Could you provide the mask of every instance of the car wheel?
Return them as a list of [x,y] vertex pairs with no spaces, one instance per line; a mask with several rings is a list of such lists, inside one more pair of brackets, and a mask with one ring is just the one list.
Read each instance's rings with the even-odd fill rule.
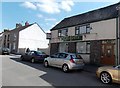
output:
[[106,72],[102,72],[100,76],[100,80],[105,84],[107,84],[111,83],[112,79],[110,74]]
[[31,60],[31,63],[34,63],[35,61],[35,59],[33,57]]
[[68,65],[64,64],[62,67],[63,72],[68,72],[69,70]]
[[44,64],[45,68],[46,67],[50,66],[48,65],[48,61],[45,61]]

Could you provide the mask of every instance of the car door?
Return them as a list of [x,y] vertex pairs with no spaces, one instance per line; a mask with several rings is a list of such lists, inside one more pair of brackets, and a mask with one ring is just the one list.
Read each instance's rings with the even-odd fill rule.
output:
[[25,53],[25,55],[23,55],[23,57],[25,60],[29,60],[29,58],[28,58],[30,53],[29,51],[29,53]]
[[66,59],[66,54],[64,53],[60,53],[58,54],[58,58],[56,58],[55,62],[57,67],[62,67],[62,66],[64,63],[65,57]]
[[118,67],[118,81],[120,84],[120,64]]
[[58,57],[59,53],[57,53],[52,55],[51,55],[49,59],[49,64],[53,66],[56,66],[56,60]]
[[112,69],[113,79],[114,80],[120,83],[120,66],[116,66],[114,69],[113,71]]
[[35,53],[31,51],[31,52],[28,53],[26,58],[27,60],[31,60],[32,56],[33,53]]

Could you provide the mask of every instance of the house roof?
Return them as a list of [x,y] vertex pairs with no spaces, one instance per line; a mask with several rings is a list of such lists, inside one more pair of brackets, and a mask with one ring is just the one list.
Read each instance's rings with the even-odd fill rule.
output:
[[34,24],[35,23],[31,24],[19,27],[12,30],[10,31],[20,31]]
[[35,23],[30,24],[28,25],[22,26],[18,28],[16,28],[10,31],[20,31],[25,29],[35,24],[37,24],[44,33],[46,32],[40,27],[40,25],[35,22]]
[[120,1],[119,3],[115,3],[117,4],[112,5],[102,8],[96,10],[90,11],[86,13],[81,14],[74,16],[63,19],[63,20],[51,29],[52,30],[50,31],[59,29],[63,28],[70,27],[83,24],[94,22],[98,22],[97,21],[110,19],[118,17],[118,11],[116,9],[117,6],[120,5]]

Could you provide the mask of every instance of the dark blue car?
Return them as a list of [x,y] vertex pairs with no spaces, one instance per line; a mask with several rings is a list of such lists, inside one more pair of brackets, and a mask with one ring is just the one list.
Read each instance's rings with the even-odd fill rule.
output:
[[23,55],[22,54],[20,60],[22,60],[31,61],[32,63],[37,62],[43,62],[45,60],[43,59],[49,56],[43,52],[39,51],[31,51],[27,53]]

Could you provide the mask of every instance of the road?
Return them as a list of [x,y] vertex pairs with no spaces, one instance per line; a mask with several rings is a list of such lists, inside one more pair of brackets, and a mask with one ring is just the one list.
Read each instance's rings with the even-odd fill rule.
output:
[[44,67],[42,63],[32,63],[24,61],[20,61],[18,58],[20,57],[18,56],[13,56],[6,55],[2,56],[2,86],[54,86],[52,87],[59,86],[120,86],[117,84],[107,85],[100,82],[100,80],[96,77],[95,73],[91,73],[86,71],[72,71],[68,73],[63,73],[61,69],[51,67],[47,68]]

